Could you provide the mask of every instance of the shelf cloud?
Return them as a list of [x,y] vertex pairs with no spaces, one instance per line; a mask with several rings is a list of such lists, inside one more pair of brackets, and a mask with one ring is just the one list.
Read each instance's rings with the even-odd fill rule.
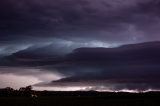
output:
[[[47,76],[50,74],[54,77],[52,81],[51,77],[45,84],[46,79],[41,81],[44,83],[36,84],[38,86],[50,86],[83,87],[89,87],[84,89],[102,90],[106,89],[117,90],[127,89],[134,90],[138,90],[159,89],[159,74],[160,67],[159,54],[160,44],[159,42],[160,38],[159,34],[160,20],[160,0],[66,0],[7,0],[5,1],[0,1],[0,70],[0,75],[11,73],[15,75],[30,76],[41,79],[42,75]],[[0,84],[0,88],[4,86]],[[35,70],[36,72],[30,71]]]

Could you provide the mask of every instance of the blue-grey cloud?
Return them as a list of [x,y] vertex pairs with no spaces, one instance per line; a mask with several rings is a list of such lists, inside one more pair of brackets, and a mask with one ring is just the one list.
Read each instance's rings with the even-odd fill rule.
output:
[[[155,89],[159,89],[159,85],[160,67],[159,68],[160,60],[159,62],[160,54],[160,42],[147,42],[149,43],[134,44],[130,45],[126,45],[114,48],[80,48],[73,51],[73,52],[66,55],[59,55],[51,54],[55,52],[49,50],[51,49],[41,48],[36,49],[30,48],[13,54],[9,56],[3,58],[1,62],[1,66],[16,67],[26,67],[26,66],[31,68],[35,67],[41,69],[60,73],[66,77],[61,79],[57,81],[52,81],[54,86],[64,85],[73,86],[109,86],[108,85],[120,86],[121,89],[127,88],[133,90],[137,89],[140,90]],[[116,87],[113,89],[117,89]]]

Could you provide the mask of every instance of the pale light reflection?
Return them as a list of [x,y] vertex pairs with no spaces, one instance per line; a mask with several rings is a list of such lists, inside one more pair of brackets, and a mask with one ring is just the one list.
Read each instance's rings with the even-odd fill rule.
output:
[[0,74],[0,80],[1,88],[10,87],[14,88],[15,89],[19,89],[20,87],[24,87],[30,85],[37,84],[35,83],[40,83],[41,81],[37,78],[30,76],[21,76],[10,74]]
[[0,68],[1,71],[0,76],[0,88],[11,87],[15,89],[19,89],[20,87],[24,87],[30,85],[34,85],[38,83],[47,82],[45,83],[50,82],[54,80],[58,80],[62,78],[64,78],[64,76],[58,73],[54,72],[50,72],[46,70],[35,69],[19,68]]
[[122,89],[124,90],[115,91],[118,92],[124,92],[135,93],[139,93],[139,91],[138,90],[134,90]]
[[41,91],[45,90],[50,91],[85,91],[86,87],[41,87],[33,86],[33,89],[36,90]]

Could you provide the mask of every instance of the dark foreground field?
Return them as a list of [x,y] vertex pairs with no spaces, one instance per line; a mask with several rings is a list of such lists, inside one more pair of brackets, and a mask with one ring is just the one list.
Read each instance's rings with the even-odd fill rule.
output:
[[90,92],[48,92],[44,91],[46,92],[36,92],[37,97],[32,97],[29,95],[24,95],[24,93],[15,93],[11,95],[1,95],[0,98],[0,106],[160,106],[160,94],[159,92],[141,93],[137,94],[129,93],[110,93]]

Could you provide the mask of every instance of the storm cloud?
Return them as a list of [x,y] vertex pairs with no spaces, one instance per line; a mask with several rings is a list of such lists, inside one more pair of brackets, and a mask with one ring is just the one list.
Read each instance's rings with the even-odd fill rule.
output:
[[[108,87],[113,86],[112,90],[121,90],[125,88],[132,90],[138,90],[159,89],[159,85],[160,67],[159,68],[160,60],[159,62],[160,54],[160,42],[149,42],[145,43],[126,45],[114,48],[80,48],[75,50],[71,53],[64,55],[59,55],[49,54],[50,52],[45,50],[47,48],[42,48],[31,50],[33,49],[27,49],[13,54],[9,56],[4,57],[1,62],[1,66],[16,67],[24,67],[41,69],[41,71],[46,70],[54,73],[55,72],[63,75],[63,78],[48,84],[44,84],[43,86],[90,86],[98,88],[99,87]],[[38,86],[42,86],[40,83]]]
[[63,0],[48,0],[44,1],[42,0],[8,0],[6,1],[1,1],[0,5],[1,9],[0,28],[1,36],[0,40],[4,43],[12,43],[10,42],[19,43],[31,43],[39,41],[44,42],[49,42],[53,38],[58,38],[67,40],[72,41],[77,41],[81,42],[92,41],[96,40],[105,42],[126,43],[133,43],[137,42],[155,40],[159,39],[158,33],[159,23],[159,0],[141,0],[143,1],[135,0],[129,0],[131,1],[125,0],[98,0],[100,1],[95,0],[89,1],[91,0],[71,0],[67,1]]
[[[13,0],[8,0],[4,1],[0,1],[0,74],[9,73],[17,75],[29,75],[37,77],[41,79],[43,73],[47,77],[50,73],[50,83],[45,83],[37,84],[37,86],[81,86],[88,86],[84,89],[105,90],[103,89],[118,90],[126,89],[135,90],[159,89],[159,78],[160,74],[159,72],[160,44],[159,42],[160,38],[159,34],[160,22],[160,0],[66,0]],[[51,76],[54,76],[53,81],[51,80]]]

